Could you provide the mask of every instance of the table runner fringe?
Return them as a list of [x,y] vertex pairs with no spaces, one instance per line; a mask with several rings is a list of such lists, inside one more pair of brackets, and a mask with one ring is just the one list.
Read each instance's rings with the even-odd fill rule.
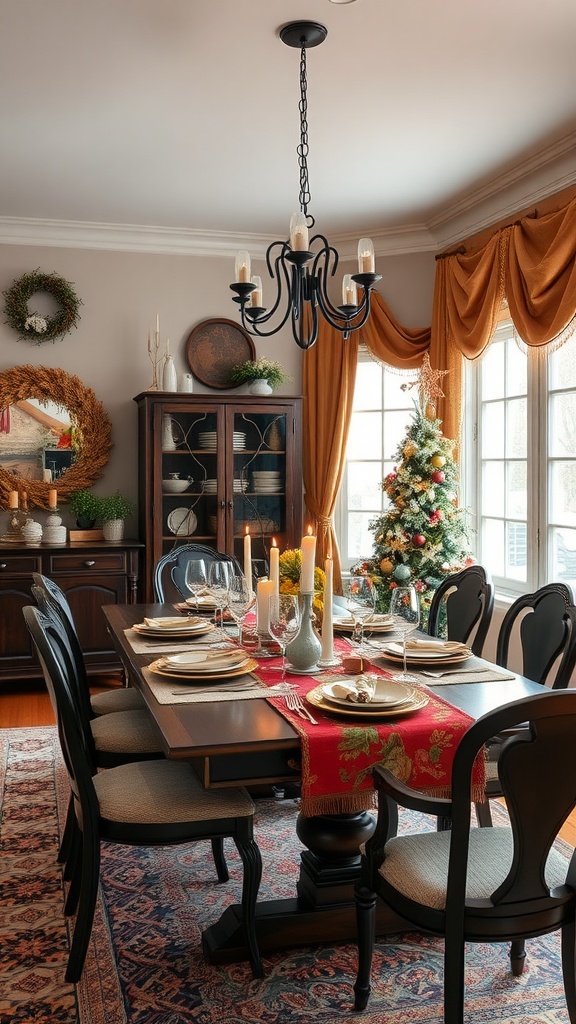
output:
[[[315,796],[302,796],[300,803],[300,811],[304,817],[309,817],[336,814],[354,813],[378,808],[376,794],[372,794],[364,789],[362,792],[353,793],[330,794]],[[446,786],[427,789],[422,792],[433,798],[451,799],[451,788]],[[481,803],[485,801],[485,790],[482,784],[472,784],[471,803]]]

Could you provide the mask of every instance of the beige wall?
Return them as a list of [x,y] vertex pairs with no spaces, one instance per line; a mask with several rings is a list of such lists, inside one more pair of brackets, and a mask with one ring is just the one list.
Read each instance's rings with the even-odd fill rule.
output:
[[[16,365],[27,364],[61,368],[80,377],[101,400],[112,422],[114,447],[105,474],[94,487],[98,493],[110,493],[118,488],[135,500],[137,495],[137,437],[136,406],[131,399],[151,383],[151,366],[147,353],[148,330],[154,330],[157,312],[160,318],[161,339],[169,338],[178,371],[188,370],[185,360],[185,342],[193,326],[209,317],[237,318],[236,306],[232,302],[229,284],[233,276],[233,261],[229,259],[47,247],[0,245],[0,291],[4,291],[25,273],[38,269],[45,273],[53,272],[71,282],[82,301],[79,327],[61,339],[36,346],[17,339],[16,332],[0,321],[0,372]],[[395,316],[408,326],[421,326],[430,323],[435,258],[429,253],[378,258],[378,270],[384,275],[380,288]],[[293,378],[293,383],[284,385],[280,392],[299,395],[301,388],[300,352],[287,329],[269,339],[255,339],[256,354],[279,360]],[[253,272],[260,273],[267,289],[266,266],[255,261]],[[196,391],[209,390],[195,382]],[[348,269],[343,262],[336,275]]]

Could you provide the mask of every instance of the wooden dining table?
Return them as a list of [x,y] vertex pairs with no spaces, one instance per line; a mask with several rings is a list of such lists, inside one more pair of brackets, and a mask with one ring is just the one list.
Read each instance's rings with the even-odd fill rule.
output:
[[[158,703],[146,669],[158,657],[157,653],[136,653],[126,633],[146,618],[175,615],[174,605],[103,605],[109,635],[122,661],[129,683],[139,689],[156,723],[166,757],[190,761],[206,787],[245,786],[254,793],[270,792],[269,787],[296,786],[300,778],[301,738],[297,728],[266,699],[232,700],[214,703]],[[359,875],[360,859],[359,847],[373,834],[374,818],[366,809],[342,814],[295,815],[295,833],[304,846],[294,898],[258,902],[257,911],[257,935],[262,953],[298,945],[351,940],[355,935],[355,912],[353,888]],[[502,682],[454,682],[428,680],[428,688],[450,704],[475,719],[503,704],[542,691],[541,685],[516,674]],[[202,935],[205,955],[212,964],[244,958],[240,906],[232,906]],[[377,929],[379,936],[408,930],[408,924],[382,903],[378,909]]]

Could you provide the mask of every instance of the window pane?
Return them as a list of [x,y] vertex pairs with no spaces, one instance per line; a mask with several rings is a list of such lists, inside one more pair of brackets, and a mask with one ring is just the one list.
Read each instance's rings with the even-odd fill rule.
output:
[[381,423],[381,415],[376,412],[361,412],[353,415],[348,439],[347,454],[348,458],[358,460],[364,458],[381,459],[382,452]]
[[549,451],[552,456],[567,456],[576,459],[576,391],[551,396],[549,405],[550,413],[550,434]]
[[376,364],[371,360],[358,362],[353,404],[353,409],[365,409],[380,410],[382,403],[382,393],[381,374],[376,368]]
[[500,458],[504,457],[505,421],[505,406],[502,401],[483,406],[482,413],[481,454],[483,458]]
[[576,388],[576,337],[573,336],[562,346],[549,356],[549,376],[550,386],[552,389],[561,388]]
[[504,397],[504,383],[505,379],[504,368],[505,349],[503,344],[493,343],[489,345],[485,354],[482,358],[481,367],[481,385],[483,400],[490,400]]
[[550,534],[550,544],[552,564],[551,573],[552,578],[559,579],[576,583],[576,530],[561,529],[563,530],[551,529]]
[[399,411],[397,412],[386,412],[384,416],[384,457],[388,459],[393,459],[401,441],[403,441],[405,436],[407,427],[410,421],[410,414],[406,411]]
[[507,537],[507,557],[505,574],[508,578],[516,580],[520,582],[525,582],[527,577],[527,531],[525,523],[514,523],[508,522],[506,531]]
[[371,554],[374,546],[374,537],[373,533],[369,528],[369,524],[374,517],[374,513],[363,512],[350,512],[348,516],[348,545],[346,554],[348,559],[354,561],[367,556]]
[[417,371],[413,371],[412,375],[402,374],[387,369],[384,373],[384,409],[388,410],[397,409],[412,409],[413,405],[414,393],[414,388],[407,391],[402,391],[402,385],[408,383],[416,379]]
[[505,511],[505,465],[503,461],[484,463],[482,470],[482,484],[481,507],[483,515],[499,516],[504,517]]
[[506,485],[507,498],[506,507],[506,516],[510,518],[519,518],[526,519],[527,513],[527,467],[525,462],[510,462],[507,464]]
[[506,457],[526,457],[527,452],[526,411],[526,398],[510,400],[506,407],[507,412],[506,417]]
[[484,519],[482,525],[482,543],[483,561],[490,566],[491,573],[496,576],[505,576],[505,554],[504,531],[504,523],[499,521],[488,519]]
[[348,509],[354,509],[371,510],[378,513],[381,509],[383,493],[381,487],[381,463],[351,462],[348,465]]
[[521,351],[515,339],[511,339],[506,345],[506,396],[522,395],[526,394],[527,386],[527,357],[525,352]]
[[558,525],[576,527],[576,462],[554,462],[550,467],[550,484],[549,517],[550,521]]

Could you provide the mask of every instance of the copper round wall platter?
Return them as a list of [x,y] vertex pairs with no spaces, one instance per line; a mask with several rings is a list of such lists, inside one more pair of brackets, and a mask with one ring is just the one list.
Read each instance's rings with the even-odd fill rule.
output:
[[186,356],[191,372],[203,384],[214,389],[230,389],[237,386],[229,380],[233,366],[255,358],[255,346],[249,334],[233,320],[214,318],[204,321],[194,327],[186,341]]

